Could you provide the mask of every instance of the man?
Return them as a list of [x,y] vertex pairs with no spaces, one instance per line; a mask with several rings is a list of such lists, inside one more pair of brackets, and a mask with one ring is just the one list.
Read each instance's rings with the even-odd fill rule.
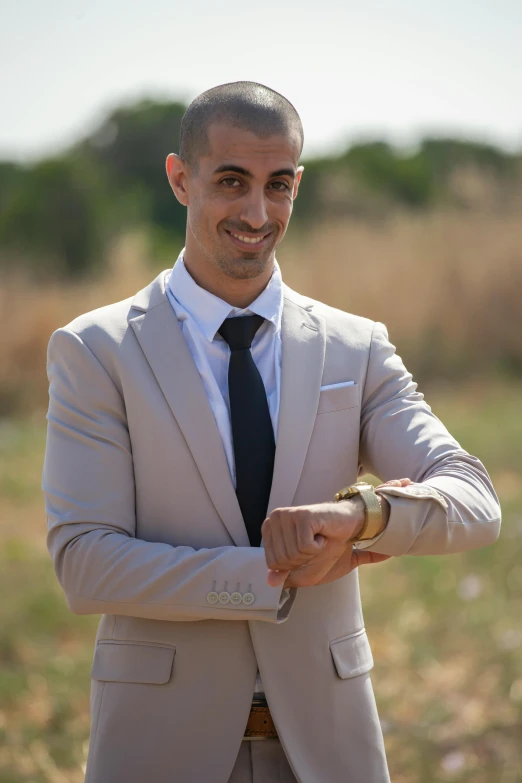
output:
[[[302,126],[294,107],[279,94],[259,84],[240,82],[214,88],[195,99],[182,120],[179,154],[166,157],[167,176],[177,199],[187,207],[186,245],[175,265],[132,298],[82,316],[52,336],[49,347],[50,408],[44,483],[49,530],[48,545],[71,611],[81,614],[101,614],[92,668],[91,731],[86,783],[269,783],[383,783],[389,780],[383,742],[369,674],[373,663],[361,609],[356,566],[406,554],[444,554],[484,546],[497,540],[501,511],[483,464],[462,450],[425,403],[389,341],[383,325],[339,311],[294,292],[283,284],[274,253],[285,233],[301,179]],[[388,482],[376,489],[351,485],[366,471]]]

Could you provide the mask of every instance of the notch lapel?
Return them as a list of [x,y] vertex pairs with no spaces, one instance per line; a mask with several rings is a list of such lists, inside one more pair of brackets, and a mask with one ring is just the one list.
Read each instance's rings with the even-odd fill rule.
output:
[[146,310],[128,318],[133,330],[172,412],[184,436],[214,505],[236,546],[250,546],[248,536],[237,499],[219,432],[199,374],[177,320],[165,294],[162,274],[148,288],[138,294],[133,303],[135,309]]
[[325,353],[325,323],[323,318],[310,312],[311,308],[299,303],[300,298],[286,286],[282,322],[282,358],[280,404],[273,479],[267,515],[275,508],[291,506],[301,475],[317,413]]

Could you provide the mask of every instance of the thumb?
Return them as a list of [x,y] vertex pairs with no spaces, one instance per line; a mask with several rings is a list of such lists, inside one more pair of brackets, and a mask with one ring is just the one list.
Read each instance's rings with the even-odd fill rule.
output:
[[381,554],[372,552],[355,550],[355,548],[352,553],[352,558],[355,562],[354,568],[366,564],[372,564],[379,563],[391,558],[390,555]]

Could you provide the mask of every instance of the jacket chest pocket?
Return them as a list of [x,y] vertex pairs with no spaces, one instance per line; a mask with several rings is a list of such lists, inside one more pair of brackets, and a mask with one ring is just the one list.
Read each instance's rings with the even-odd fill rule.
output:
[[317,415],[320,415],[353,408],[360,406],[359,387],[355,382],[353,384],[345,386],[333,386],[329,388],[323,388],[320,392]]
[[111,682],[155,684],[165,684],[171,679],[176,648],[170,645],[147,642],[119,640],[100,640],[96,646],[91,673],[92,679]]

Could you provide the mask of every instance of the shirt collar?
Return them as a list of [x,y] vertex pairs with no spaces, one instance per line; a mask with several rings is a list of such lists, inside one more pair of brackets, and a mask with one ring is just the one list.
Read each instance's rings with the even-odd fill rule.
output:
[[208,341],[212,342],[220,326],[227,317],[256,314],[261,316],[273,325],[276,332],[280,331],[283,305],[283,289],[281,272],[278,263],[274,259],[274,269],[268,284],[258,297],[246,308],[236,308],[198,285],[187,270],[184,261],[184,248],[180,254],[174,266],[167,283],[172,295],[195,322]]

